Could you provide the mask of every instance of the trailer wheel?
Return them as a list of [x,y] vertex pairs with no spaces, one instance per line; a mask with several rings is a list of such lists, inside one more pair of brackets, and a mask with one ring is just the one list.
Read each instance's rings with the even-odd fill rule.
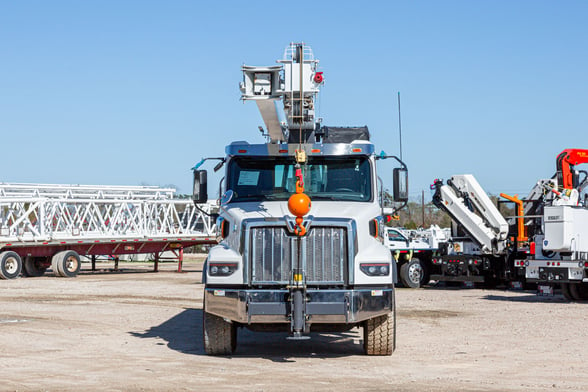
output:
[[20,274],[22,270],[22,261],[19,255],[12,251],[7,251],[0,253],[0,279],[12,279],[17,278]]
[[569,287],[570,293],[574,300],[579,301],[583,301],[588,300],[588,285],[587,285],[583,283],[576,283],[574,284],[569,284]]
[[426,273],[424,267],[421,262],[418,258],[412,258],[411,260],[403,264],[400,269],[400,279],[402,284],[406,287],[413,288],[417,288],[424,284],[425,277]]
[[45,257],[38,257],[26,256],[23,267],[24,274],[28,277],[38,277],[44,275],[48,267],[44,264],[45,260]]
[[395,349],[396,341],[396,321],[395,312],[394,310],[386,315],[366,320],[363,327],[364,348],[366,355],[392,355]]
[[235,351],[237,344],[237,329],[234,323],[226,321],[221,317],[208,313],[204,310],[203,317],[203,336],[205,352],[209,355],[229,355]]
[[71,250],[59,252],[53,256],[52,261],[52,268],[56,276],[69,277],[75,277],[79,273],[81,265],[80,258],[77,252]]

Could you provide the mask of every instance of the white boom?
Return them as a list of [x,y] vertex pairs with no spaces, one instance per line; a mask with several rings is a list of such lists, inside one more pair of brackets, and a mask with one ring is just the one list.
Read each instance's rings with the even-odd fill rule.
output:
[[473,175],[454,175],[444,186],[440,181],[436,183],[437,188],[433,200],[436,206],[444,210],[469,233],[473,240],[479,244],[483,253],[501,254],[505,251],[508,232],[508,224]]

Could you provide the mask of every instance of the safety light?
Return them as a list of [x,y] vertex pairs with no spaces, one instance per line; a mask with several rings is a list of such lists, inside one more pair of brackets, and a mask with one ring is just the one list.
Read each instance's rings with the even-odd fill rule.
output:
[[220,234],[223,239],[227,237],[229,235],[230,227],[230,223],[228,220],[224,219],[223,219],[221,223],[221,227]]
[[323,72],[316,72],[314,76],[313,81],[318,84],[323,83],[324,79]]

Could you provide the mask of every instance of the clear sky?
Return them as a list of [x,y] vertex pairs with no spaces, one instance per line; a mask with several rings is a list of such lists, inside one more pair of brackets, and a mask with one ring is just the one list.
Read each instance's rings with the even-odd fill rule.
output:
[[[398,155],[397,93],[401,92],[403,156],[409,168],[411,196],[418,200],[434,179],[467,173],[474,174],[488,192],[526,195],[537,180],[554,174],[556,155],[565,148],[588,148],[588,1],[418,1],[216,1],[0,0],[0,129],[2,137],[0,181],[54,183],[133,185],[174,185],[182,194],[191,192],[191,167],[203,157],[224,155],[224,146],[234,139],[264,142],[256,127],[263,124],[254,102],[239,102],[240,65],[274,65],[289,42],[305,42],[311,46],[327,81],[320,95],[319,114],[327,125],[368,125],[377,149]],[[380,173],[388,187],[391,183],[391,166]]]

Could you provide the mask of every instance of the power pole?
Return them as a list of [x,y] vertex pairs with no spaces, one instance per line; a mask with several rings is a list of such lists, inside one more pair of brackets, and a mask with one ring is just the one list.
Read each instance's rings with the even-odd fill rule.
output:
[[425,209],[424,194],[424,190],[422,190],[422,223],[422,227],[425,228]]

